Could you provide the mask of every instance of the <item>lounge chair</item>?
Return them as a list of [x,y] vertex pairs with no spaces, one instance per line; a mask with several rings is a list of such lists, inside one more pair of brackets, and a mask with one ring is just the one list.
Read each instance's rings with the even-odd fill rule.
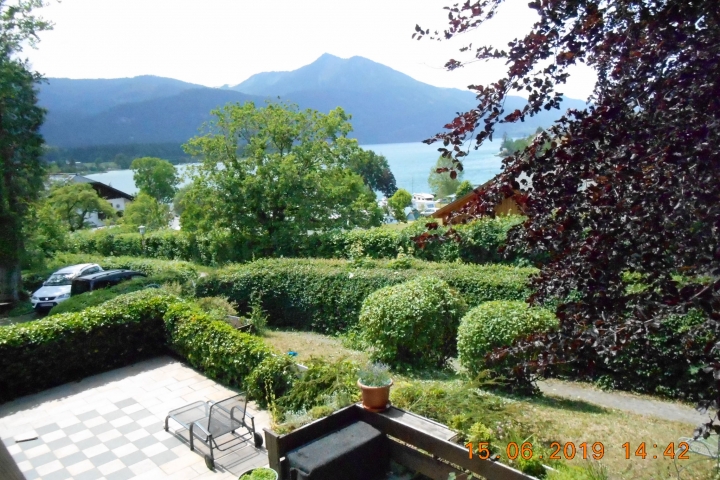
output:
[[[262,436],[255,431],[254,417],[246,411],[247,399],[246,394],[242,393],[217,402],[208,402],[199,401],[169,412],[165,420],[165,431],[168,431],[168,422],[171,418],[189,431],[190,450],[194,450],[194,439],[198,439],[210,449],[210,454],[204,456],[207,467],[213,470],[215,457],[214,450],[224,452],[237,445],[252,440],[257,448],[261,447],[263,442]],[[247,433],[240,434],[235,431],[239,429],[245,429]]]

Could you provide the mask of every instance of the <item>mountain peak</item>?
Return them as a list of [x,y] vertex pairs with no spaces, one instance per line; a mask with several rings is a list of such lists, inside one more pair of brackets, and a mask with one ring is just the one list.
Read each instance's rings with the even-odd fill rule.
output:
[[296,70],[287,72],[266,72],[254,75],[231,89],[254,95],[282,96],[297,92],[316,90],[344,90],[360,92],[381,90],[389,86],[415,88],[419,85],[430,86],[417,81],[406,75],[391,68],[360,56],[354,56],[348,59],[344,59],[328,53],[324,53],[313,62]]

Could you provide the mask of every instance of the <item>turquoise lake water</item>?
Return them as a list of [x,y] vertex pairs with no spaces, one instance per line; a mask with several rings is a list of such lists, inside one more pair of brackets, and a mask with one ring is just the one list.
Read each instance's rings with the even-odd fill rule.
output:
[[[439,155],[437,149],[441,144],[428,145],[419,143],[409,143],[362,145],[363,148],[385,156],[396,179],[397,187],[405,189],[412,193],[426,192],[431,193],[427,182],[428,176]],[[501,158],[497,156],[500,142],[486,143],[477,150],[471,149],[469,155],[464,160],[464,178],[474,184],[480,184],[490,179],[501,171]],[[118,170],[105,173],[86,175],[91,178],[130,194],[138,193],[133,180],[132,170]],[[183,175],[189,165],[178,165],[176,170]]]

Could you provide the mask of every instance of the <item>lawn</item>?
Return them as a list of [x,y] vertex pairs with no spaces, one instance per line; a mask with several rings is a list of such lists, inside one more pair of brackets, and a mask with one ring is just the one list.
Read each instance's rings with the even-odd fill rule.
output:
[[[663,457],[664,448],[674,442],[677,450],[678,437],[692,436],[694,425],[655,418],[602,407],[583,401],[568,399],[546,394],[538,397],[511,397],[488,392],[481,392],[485,396],[495,397],[503,403],[507,419],[522,425],[525,431],[533,432],[535,438],[528,440],[549,446],[553,441],[565,444],[572,441],[578,450],[580,443],[587,442],[589,448],[595,443],[603,443],[604,455],[601,462],[607,469],[611,479],[655,479],[678,478],[673,460]],[[368,360],[365,353],[345,348],[339,338],[308,332],[274,330],[267,333],[265,340],[282,352],[295,351],[300,364],[314,355],[330,360],[349,358],[362,362]],[[688,465],[696,460],[702,460],[685,470],[680,478],[684,480],[698,480],[711,478],[712,463],[692,453],[691,460],[678,461],[681,466]],[[641,442],[645,442],[647,455],[644,459],[633,454]],[[458,380],[451,378],[430,381],[435,386],[450,385]],[[397,376],[398,385],[422,381]],[[631,444],[630,458],[626,459],[624,445],[627,441]],[[579,464],[583,462],[579,452],[571,463]],[[496,418],[504,412],[494,412]]]
[[363,363],[367,362],[368,358],[366,354],[355,350],[351,350],[343,346],[338,338],[311,332],[299,331],[268,330],[264,338],[265,341],[281,352],[285,353],[292,351],[297,353],[296,359],[298,363],[302,363],[314,356],[321,357],[328,360],[337,360],[343,358],[348,358]]

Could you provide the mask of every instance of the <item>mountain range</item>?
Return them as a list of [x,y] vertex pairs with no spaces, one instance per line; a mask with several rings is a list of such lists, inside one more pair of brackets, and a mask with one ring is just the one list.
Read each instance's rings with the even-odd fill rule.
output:
[[[352,115],[353,135],[362,144],[395,143],[420,141],[442,130],[442,126],[452,120],[457,112],[465,111],[476,105],[475,95],[469,91],[431,86],[383,65],[361,57],[342,59],[325,53],[313,63],[293,71],[258,73],[238,85],[212,88],[168,78],[150,76],[116,79],[80,79],[49,78],[39,86],[39,104],[49,111],[42,132],[48,145],[65,148],[111,145],[183,143],[198,133],[202,124],[211,118],[210,111],[227,103],[253,101],[260,106],[266,101],[286,100],[305,108],[312,108],[324,112],[339,106]],[[512,136],[528,135],[539,127],[547,127],[562,114],[559,110],[543,112],[523,123],[507,125],[498,134],[505,132]],[[506,112],[522,107],[526,101],[520,97],[509,97],[505,106]],[[580,100],[564,99],[563,108],[582,108],[585,104]]]

